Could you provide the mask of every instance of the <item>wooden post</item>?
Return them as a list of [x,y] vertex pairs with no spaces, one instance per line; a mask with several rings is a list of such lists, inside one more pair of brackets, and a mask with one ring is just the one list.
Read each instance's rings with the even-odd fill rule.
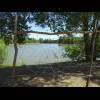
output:
[[[15,76],[15,72],[16,60],[18,51],[16,38],[17,30],[17,15],[15,15],[15,19],[14,32],[14,43],[15,53],[13,61],[13,65],[12,72],[12,76]],[[15,86],[14,85],[14,77],[12,77],[11,80],[11,87]]]
[[[90,62],[89,75],[91,75],[92,67],[93,59],[94,53],[94,49],[95,41],[97,33],[98,21],[96,18],[95,22],[94,35],[92,43],[92,48],[91,55]],[[87,83],[86,82],[86,87],[90,86],[89,85],[90,80],[90,76],[88,76]]]

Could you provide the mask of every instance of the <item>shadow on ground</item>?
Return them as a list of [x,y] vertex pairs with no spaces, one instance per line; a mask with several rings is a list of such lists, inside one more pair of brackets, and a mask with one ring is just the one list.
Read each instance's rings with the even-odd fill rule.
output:
[[[27,66],[25,65],[17,67],[15,71],[16,75],[32,75],[32,77],[23,77],[15,78],[15,82],[14,86],[17,87],[43,87],[48,86],[48,83],[50,87],[54,86],[58,86],[58,87],[62,85],[60,83],[60,85],[58,84],[59,80],[61,81],[66,75],[66,73],[72,73],[83,74],[87,75],[88,74],[89,66],[89,62],[71,62],[73,63],[69,62],[65,62],[63,63],[59,63],[43,65],[27,65]],[[12,69],[11,65],[10,67],[2,68],[0,68],[0,87],[9,87],[10,85],[10,80],[9,76],[11,76]],[[92,73],[93,77],[91,77],[91,82],[95,83],[99,85],[100,85],[100,64],[99,62],[95,62],[93,65],[93,68]],[[66,88],[69,84],[70,83],[65,83]],[[82,77],[86,80],[88,78],[84,77]],[[70,77],[69,75],[67,78]],[[51,84],[53,85],[50,85]]]

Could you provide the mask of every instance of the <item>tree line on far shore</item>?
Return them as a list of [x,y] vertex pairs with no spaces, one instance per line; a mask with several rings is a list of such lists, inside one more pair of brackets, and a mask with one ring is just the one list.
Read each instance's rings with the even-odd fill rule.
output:
[[[61,36],[57,39],[56,40],[52,39],[45,39],[41,38],[37,39],[33,38],[28,38],[28,37],[23,40],[25,41],[21,42],[17,40],[17,43],[20,44],[34,43],[54,43],[67,44],[74,44],[78,43],[83,42],[83,37],[78,37],[72,36],[64,35],[62,36]],[[13,35],[9,41],[9,43],[7,38],[4,38],[4,41],[6,45],[13,44],[14,39]],[[21,39],[22,39],[22,38],[21,37]]]

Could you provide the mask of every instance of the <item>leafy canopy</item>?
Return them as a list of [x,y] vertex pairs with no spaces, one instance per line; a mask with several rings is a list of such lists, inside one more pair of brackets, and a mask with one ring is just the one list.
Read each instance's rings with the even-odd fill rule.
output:
[[[30,29],[30,28],[27,24],[27,23],[29,19],[30,13],[26,12],[0,12],[0,37],[3,37],[5,41],[6,44],[9,44],[11,39],[12,39],[12,31],[14,31],[14,24],[15,14],[17,14],[18,18],[18,22],[17,27],[18,25],[17,30],[20,31],[24,31]],[[27,35],[29,34],[17,34],[18,39],[18,43],[22,43],[20,42],[24,41],[25,37],[29,36]]]

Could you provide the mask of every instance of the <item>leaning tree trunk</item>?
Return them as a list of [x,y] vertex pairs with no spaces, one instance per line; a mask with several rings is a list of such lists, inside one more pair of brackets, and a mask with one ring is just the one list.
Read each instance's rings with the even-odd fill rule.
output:
[[[94,51],[93,60],[95,61],[97,57],[97,45],[100,34],[100,33],[97,33],[95,41]],[[94,21],[99,18],[98,13],[96,11],[94,14]],[[94,35],[95,34],[92,35],[91,44],[92,44],[93,39]],[[97,30],[100,30],[100,27],[98,26],[97,26]],[[98,25],[98,19],[97,21],[97,25]],[[94,29],[94,28],[93,27],[93,29]]]

